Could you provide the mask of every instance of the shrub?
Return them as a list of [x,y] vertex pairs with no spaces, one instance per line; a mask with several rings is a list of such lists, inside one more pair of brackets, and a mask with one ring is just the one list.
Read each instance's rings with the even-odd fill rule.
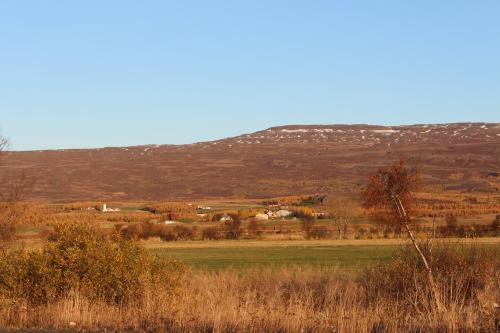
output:
[[143,222],[141,225],[142,229],[142,233],[139,237],[142,239],[147,239],[153,237],[158,237],[161,235],[162,227],[156,223],[147,222]]
[[132,224],[120,229],[120,233],[123,238],[128,239],[140,239],[143,233],[143,231],[142,224]]
[[153,235],[157,235],[155,236],[158,237],[163,241],[174,241],[178,239],[178,235],[176,233],[173,229],[169,227],[162,226],[158,228],[157,229]]
[[25,206],[15,202],[0,202],[0,242],[7,242],[12,241],[15,237],[16,229],[16,225],[21,218],[23,218]]
[[228,213],[227,215],[234,221],[241,222],[240,216],[236,213]]
[[301,220],[301,228],[303,232],[306,239],[312,238],[311,237],[311,232],[315,224],[315,220],[312,218],[305,218]]
[[195,239],[196,235],[196,231],[195,228],[191,228],[186,226],[180,225],[176,225],[173,230],[176,235],[176,238],[182,240],[190,240]]
[[90,300],[98,300],[114,304],[123,304],[141,301],[147,288],[162,288],[174,286],[185,270],[179,263],[152,257],[134,242],[119,238],[112,240],[104,237],[88,224],[64,224],[56,226],[47,243],[42,250],[30,252],[23,251],[19,252],[2,253],[0,263],[0,293],[9,298],[22,299],[31,304],[46,304],[64,297],[74,290]]
[[310,220],[314,218],[313,212],[312,209],[311,209],[307,207],[305,207],[292,211],[292,216],[301,219],[305,219]]
[[249,236],[255,237],[259,237],[261,236],[263,231],[262,229],[262,225],[259,221],[255,219],[251,219],[248,223],[248,225],[247,227]]
[[319,239],[323,239],[329,237],[331,234],[331,230],[325,226],[313,226],[309,232],[309,238]]
[[500,227],[500,215],[496,215],[496,216],[495,220],[491,223],[490,228],[492,232],[493,236],[497,236],[499,235]]
[[465,227],[461,225],[462,226],[457,227],[456,232],[455,230],[455,235],[462,238],[466,236],[467,235],[467,231]]
[[457,229],[457,225],[458,221],[456,216],[453,215],[451,216],[446,217],[446,233],[449,235],[454,235]]
[[356,235],[355,236],[356,239],[363,239],[365,234],[366,234],[367,230],[363,228],[359,228],[357,231]]
[[0,222],[0,241],[10,241],[15,238],[14,237],[16,232],[16,227],[14,224],[10,223],[6,223]]
[[155,224],[154,223],[145,222],[141,224],[134,224],[127,226],[129,227],[119,229],[119,232],[123,238],[130,239],[148,239],[154,237],[158,237],[163,241],[186,240],[196,239],[196,229],[194,226],[193,228],[181,225],[172,226]]
[[231,218],[231,220],[225,221],[223,225],[223,229],[225,236],[226,239],[236,239],[240,238],[241,234],[242,234],[241,221],[238,215],[236,214],[228,214]]
[[122,228],[124,227],[124,224],[122,223],[118,223],[114,225],[114,229],[116,233],[120,233]]
[[[480,292],[491,289],[494,293],[498,293],[497,284],[500,278],[500,261],[494,250],[473,245],[459,244],[438,244],[431,250],[428,245],[420,245],[430,260],[436,283],[443,298],[443,303],[449,306],[453,304],[459,307],[476,304],[480,301],[478,296]],[[427,272],[412,248],[404,247],[398,252],[390,263],[373,266],[369,268],[362,274],[361,283],[365,287],[367,302],[374,302],[381,299],[387,299],[418,311],[431,310],[433,305],[433,295],[427,282]]]
[[221,238],[222,238],[220,234],[219,228],[215,227],[206,227],[208,228],[204,228],[202,232],[202,239],[205,240],[217,240]]
[[484,225],[482,225],[474,224],[472,227],[474,233],[476,237],[480,237],[484,236],[487,232],[487,231]]
[[374,236],[378,237],[379,232],[378,228],[374,227],[370,227],[369,231],[371,236],[373,237]]

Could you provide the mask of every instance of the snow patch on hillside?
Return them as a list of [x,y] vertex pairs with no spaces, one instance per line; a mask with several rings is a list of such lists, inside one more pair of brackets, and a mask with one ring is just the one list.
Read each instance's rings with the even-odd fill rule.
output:
[[310,131],[306,129],[296,129],[294,130],[282,129],[281,132],[288,133],[306,133]]
[[386,134],[399,133],[400,131],[401,130],[386,129],[382,129],[380,130],[371,130],[371,132],[375,133]]

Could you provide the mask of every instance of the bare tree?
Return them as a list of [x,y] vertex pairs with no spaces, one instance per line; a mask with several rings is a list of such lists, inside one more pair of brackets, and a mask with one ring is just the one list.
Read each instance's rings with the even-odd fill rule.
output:
[[2,153],[8,148],[9,144],[9,140],[6,138],[2,136],[0,136],[0,154]]
[[408,236],[412,243],[415,250],[419,256],[427,272],[428,282],[431,288],[437,307],[440,311],[444,309],[438,289],[434,279],[433,273],[428,259],[421,249],[410,227],[411,221],[411,208],[415,201],[414,193],[413,193],[419,182],[418,171],[407,168],[404,161],[400,162],[389,167],[379,169],[376,174],[370,177],[366,188],[362,194],[365,208],[380,208],[384,210],[392,220],[405,228]]
[[[20,176],[9,179],[1,178],[2,183],[6,184],[3,191],[0,191],[0,242],[4,242],[12,240],[16,230],[16,225],[20,218],[22,213],[22,209],[19,206],[22,199],[28,190],[33,185],[23,172]],[[9,146],[9,142],[7,138],[0,136],[0,158],[4,155]]]
[[312,215],[308,215],[306,214],[301,220],[301,227],[303,232],[306,239],[310,239],[311,238],[311,234],[314,227],[315,223],[314,217]]
[[356,208],[352,200],[346,199],[337,199],[329,204],[327,207],[327,211],[332,218],[337,230],[339,239],[346,238],[347,231],[349,224],[353,223],[354,217],[354,212]]

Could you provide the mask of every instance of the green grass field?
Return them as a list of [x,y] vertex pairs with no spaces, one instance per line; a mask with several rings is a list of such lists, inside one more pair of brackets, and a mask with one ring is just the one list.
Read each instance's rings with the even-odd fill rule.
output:
[[397,246],[290,246],[288,247],[257,247],[195,248],[150,249],[155,253],[167,256],[181,261],[196,269],[204,269],[215,270],[231,268],[244,268],[254,266],[275,266],[298,265],[303,266],[307,265],[336,266],[347,269],[354,269],[375,262],[389,260]]
[[[202,241],[145,243],[146,247],[153,253],[179,260],[196,269],[218,270],[232,268],[247,268],[255,266],[269,266],[273,267],[286,266],[337,266],[342,269],[349,270],[357,270],[370,264],[390,260],[395,251],[406,243],[404,240],[347,240],[269,241],[248,240],[232,241]],[[495,247],[500,252],[500,238],[484,238],[472,241],[460,241],[464,243],[474,243]],[[442,240],[442,242],[453,242],[457,239]]]

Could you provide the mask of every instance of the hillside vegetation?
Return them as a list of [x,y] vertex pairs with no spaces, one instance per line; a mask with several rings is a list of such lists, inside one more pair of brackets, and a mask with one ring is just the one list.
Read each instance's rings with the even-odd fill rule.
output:
[[395,160],[404,159],[421,169],[426,185],[430,190],[496,193],[500,187],[500,124],[474,123],[401,126],[339,125],[295,126],[278,127],[250,134],[215,141],[185,145],[157,145],[116,148],[17,152],[11,152],[5,159],[2,171],[9,175],[21,170],[37,181],[30,196],[35,199],[75,201],[80,200],[143,200],[211,198],[259,198],[311,193],[356,194],[365,178],[379,167]]

